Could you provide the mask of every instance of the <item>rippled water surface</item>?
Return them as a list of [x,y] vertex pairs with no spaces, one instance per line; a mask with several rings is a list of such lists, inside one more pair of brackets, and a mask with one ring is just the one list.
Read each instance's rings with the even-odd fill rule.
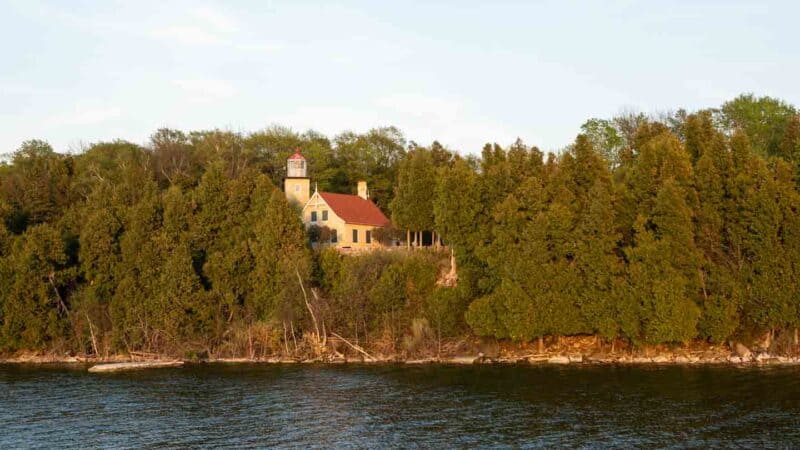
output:
[[324,447],[378,448],[397,447],[633,447],[800,447],[800,368],[629,367],[357,366],[196,365],[183,368],[114,374],[88,374],[83,367],[0,366],[0,448],[35,447],[57,448],[74,447]]

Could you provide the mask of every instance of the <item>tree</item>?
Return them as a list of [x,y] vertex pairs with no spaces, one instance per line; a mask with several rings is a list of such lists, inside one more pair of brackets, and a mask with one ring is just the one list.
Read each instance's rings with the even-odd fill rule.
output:
[[685,202],[686,195],[678,183],[672,180],[666,180],[660,189],[654,203],[652,211],[648,216],[640,216],[635,227],[635,245],[625,251],[629,261],[628,274],[632,289],[630,294],[639,296],[641,331],[642,335],[633,339],[652,344],[668,342],[686,342],[696,336],[696,327],[700,312],[695,300],[698,259],[693,239],[691,210]]
[[400,228],[417,232],[429,230],[433,230],[435,224],[433,206],[433,197],[430,191],[436,187],[436,172],[430,152],[425,149],[420,148],[408,153],[405,159],[400,163],[397,186],[395,188],[395,195],[390,205],[393,222]]
[[602,119],[592,118],[584,123],[581,127],[581,131],[586,137],[594,148],[603,156],[610,168],[616,167],[620,161],[620,154],[624,141],[611,121]]
[[477,185],[479,177],[464,159],[456,157],[451,167],[446,166],[439,169],[433,198],[433,211],[435,219],[435,228],[448,243],[452,247],[461,251],[473,248],[474,243],[479,237],[475,235],[477,230],[475,226],[480,210],[480,193]]
[[786,128],[791,119],[797,114],[796,108],[780,100],[765,96],[757,97],[752,94],[743,94],[723,104],[720,111],[722,121],[728,129],[732,131],[738,129],[744,132],[751,141],[754,151],[763,156],[774,156],[780,153],[780,145]]
[[30,227],[16,244],[7,258],[10,265],[14,270],[8,283],[2,293],[3,298],[2,305],[2,341],[4,349],[33,349],[63,346],[67,333],[67,319],[70,312],[69,302],[66,297],[67,287],[74,275],[74,268],[70,267],[64,241],[57,230],[48,223]]
[[337,192],[351,193],[353,188],[359,180],[366,180],[369,184],[371,198],[378,206],[385,210],[389,208],[394,194],[393,189],[397,181],[399,165],[405,155],[404,147],[406,142],[402,133],[395,127],[375,128],[364,134],[357,134],[350,132],[342,133],[335,138],[334,162],[337,168],[331,182],[332,188]]
[[41,140],[30,140],[23,143],[13,155],[11,170],[0,179],[0,191],[7,204],[8,209],[5,213],[5,224],[11,233],[22,234],[28,226],[44,223],[56,219],[70,201],[69,180],[71,165],[70,159],[55,153],[50,145]]

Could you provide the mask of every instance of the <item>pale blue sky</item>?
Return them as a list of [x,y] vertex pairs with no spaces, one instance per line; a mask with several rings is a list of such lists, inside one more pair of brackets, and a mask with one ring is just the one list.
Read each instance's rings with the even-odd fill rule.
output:
[[548,151],[570,143],[587,117],[609,117],[627,108],[649,112],[714,106],[743,92],[779,97],[793,104],[800,104],[800,7],[798,2],[661,1],[535,2],[465,1],[279,2],[62,1],[0,0],[0,153],[12,151],[26,138],[46,139],[59,151],[79,149],[82,144],[121,137],[142,144],[155,129],[166,126],[188,130],[216,128],[250,132],[277,123],[302,131],[309,128],[331,135],[347,129],[357,131],[392,124],[402,129],[409,139],[425,145],[434,139],[463,152],[477,152],[487,140],[507,144],[519,137]]

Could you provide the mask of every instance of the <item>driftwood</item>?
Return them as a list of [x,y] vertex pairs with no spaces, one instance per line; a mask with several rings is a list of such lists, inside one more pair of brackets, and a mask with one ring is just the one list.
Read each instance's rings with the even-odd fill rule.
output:
[[132,357],[141,358],[159,359],[162,356],[157,353],[138,351],[130,351],[129,354]]
[[184,365],[183,361],[150,361],[148,362],[138,362],[116,363],[95,365],[88,369],[89,373],[109,373],[114,372],[159,368],[180,367]]
[[369,358],[374,361],[378,360],[377,359],[368,353],[359,346],[354,344],[350,342],[346,339],[339,335],[333,332],[329,333],[335,337],[339,339],[348,345],[355,350]]

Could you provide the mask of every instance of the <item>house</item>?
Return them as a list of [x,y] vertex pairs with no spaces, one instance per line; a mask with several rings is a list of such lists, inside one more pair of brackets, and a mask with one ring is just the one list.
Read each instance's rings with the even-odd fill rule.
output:
[[299,205],[302,209],[302,220],[307,228],[312,226],[327,227],[330,237],[326,241],[339,248],[362,249],[377,247],[382,245],[374,236],[374,230],[390,226],[390,221],[383,213],[369,198],[369,193],[366,181],[359,181],[357,187],[357,195],[321,192],[315,188],[313,195],[310,190],[310,180],[307,176],[307,162],[299,150],[287,159],[287,175],[284,181],[284,188],[287,199]]

